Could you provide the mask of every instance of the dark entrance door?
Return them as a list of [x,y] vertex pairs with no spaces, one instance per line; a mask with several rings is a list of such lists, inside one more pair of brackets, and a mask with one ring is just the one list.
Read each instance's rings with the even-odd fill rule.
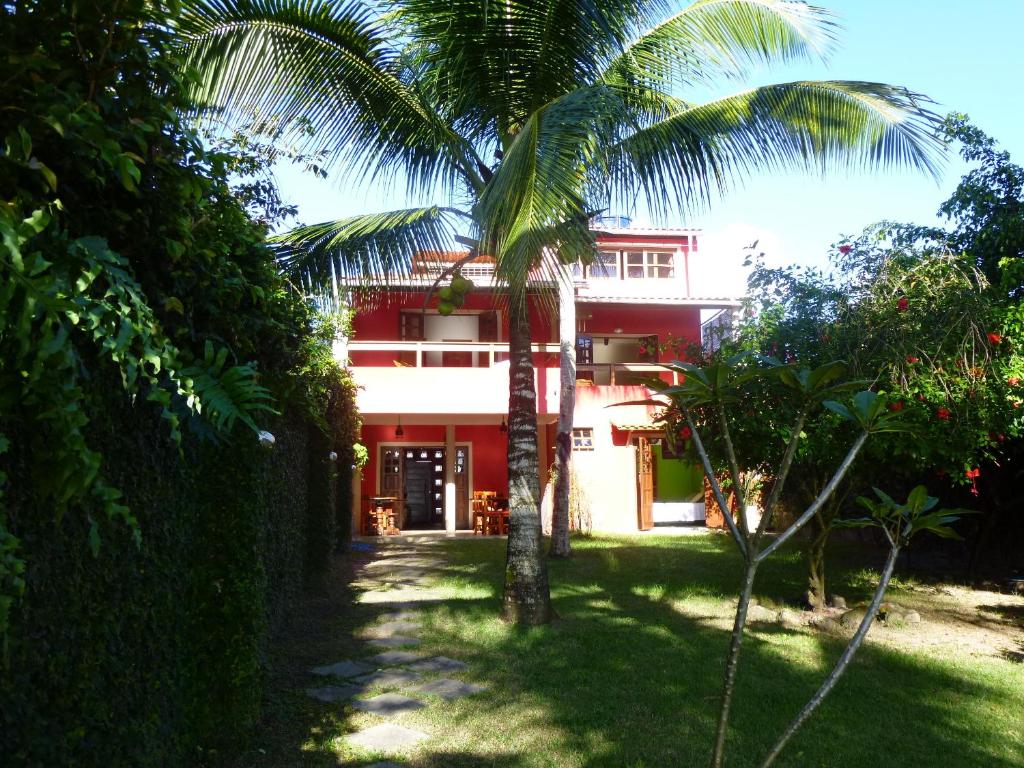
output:
[[444,481],[444,449],[440,447],[421,446],[405,448],[403,463],[403,496],[405,512],[405,528],[431,529],[444,527],[443,507]]

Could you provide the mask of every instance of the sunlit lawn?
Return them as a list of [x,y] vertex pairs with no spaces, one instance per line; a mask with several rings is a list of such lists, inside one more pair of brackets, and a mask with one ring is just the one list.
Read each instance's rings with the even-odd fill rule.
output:
[[[430,545],[449,565],[435,581],[452,599],[423,607],[422,651],[464,659],[471,668],[454,676],[488,685],[489,693],[449,703],[432,698],[430,706],[395,721],[431,733],[431,739],[396,761],[413,766],[702,766],[707,762],[717,705],[738,561],[724,536],[576,539],[573,559],[551,564],[552,592],[559,618],[552,626],[520,631],[497,619],[504,559],[503,539],[463,539]],[[789,747],[779,766],[973,766],[1019,768],[1024,762],[1024,665],[1009,658],[912,652],[869,643],[830,698]],[[351,605],[335,618],[313,616],[308,637],[300,632],[278,662],[289,671],[274,678],[268,721],[256,740],[263,753],[246,754],[245,765],[365,765],[375,756],[348,749],[340,735],[380,721],[377,717],[306,699],[301,691],[311,681],[301,673],[308,665],[371,653],[350,633],[375,619],[373,608]],[[811,693],[841,649],[841,638],[764,624],[753,629],[744,648],[727,765],[752,766]],[[799,595],[802,573],[798,556],[790,554],[764,568],[757,593],[765,597]],[[832,585],[852,600],[866,596],[868,587],[852,552],[847,570],[837,566]],[[330,620],[329,633],[313,625]]]

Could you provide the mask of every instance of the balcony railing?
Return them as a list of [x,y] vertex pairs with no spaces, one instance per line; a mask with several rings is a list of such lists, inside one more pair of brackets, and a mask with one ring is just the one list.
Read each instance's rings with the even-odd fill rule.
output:
[[[497,362],[507,360],[509,355],[509,344],[505,342],[449,342],[427,341],[350,341],[347,346],[349,356],[364,352],[387,352],[404,353],[416,362],[409,364],[415,367],[424,367],[424,353],[473,353],[485,355],[486,367],[492,366]],[[558,354],[560,349],[558,343],[531,343],[531,351],[536,354],[550,353]],[[353,360],[353,366],[359,367],[358,360]]]
[[[359,363],[359,353],[389,352],[395,354],[394,364],[403,365],[399,358],[410,361],[403,364],[418,368],[464,367],[462,366],[428,365],[425,355],[429,353],[471,353],[476,355],[477,367],[493,367],[495,363],[507,361],[509,354],[509,344],[505,342],[449,342],[427,341],[351,341],[346,348],[354,367],[367,367]],[[578,379],[588,378],[599,385],[633,384],[640,378],[656,376],[678,383],[677,377],[658,364],[639,362],[578,364],[576,368]],[[531,343],[531,350],[535,355],[542,354],[557,355],[560,351],[559,343]],[[387,363],[378,363],[377,368]]]

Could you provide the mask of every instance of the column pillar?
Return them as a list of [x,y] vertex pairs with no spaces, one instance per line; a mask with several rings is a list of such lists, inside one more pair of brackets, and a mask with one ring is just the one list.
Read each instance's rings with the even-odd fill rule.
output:
[[455,470],[455,425],[446,425],[445,442],[444,484],[444,512],[445,528],[448,533],[454,533],[456,529],[457,502],[456,495]]

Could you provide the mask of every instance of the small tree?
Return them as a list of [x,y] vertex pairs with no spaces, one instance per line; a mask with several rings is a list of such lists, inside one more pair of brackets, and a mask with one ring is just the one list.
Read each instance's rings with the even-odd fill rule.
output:
[[[847,404],[833,399],[860,387],[861,382],[843,380],[847,364],[835,361],[813,369],[783,364],[775,359],[742,354],[726,359],[720,357],[703,366],[679,362],[666,366],[683,377],[681,385],[652,384],[659,394],[669,399],[667,432],[691,440],[728,528],[744,560],[744,572],[725,669],[722,699],[711,764],[716,768],[724,764],[726,738],[744,630],[756,575],[761,564],[800,531],[831,497],[873,434],[904,432],[902,413],[889,408],[891,401],[884,395],[868,390],[858,391]],[[803,437],[805,423],[823,408],[855,426],[855,433],[845,453],[811,503],[770,542],[764,536],[774,516]],[[883,526],[891,545],[889,558],[864,621],[824,684],[783,734],[762,765],[770,765],[793,734],[827,695],[860,645],[880,604],[898,553],[911,534],[919,530],[934,530],[942,535],[954,535],[947,525],[956,517],[949,511],[930,513],[936,502],[920,488],[912,493],[906,504],[872,508],[873,522]],[[734,439],[749,422],[746,414],[747,403],[776,402],[778,414],[791,420],[774,424],[761,462],[741,463]],[[752,468],[769,469],[773,479],[758,526],[751,530],[745,512]],[[738,512],[734,518],[718,481],[717,466],[725,466],[736,497]]]

